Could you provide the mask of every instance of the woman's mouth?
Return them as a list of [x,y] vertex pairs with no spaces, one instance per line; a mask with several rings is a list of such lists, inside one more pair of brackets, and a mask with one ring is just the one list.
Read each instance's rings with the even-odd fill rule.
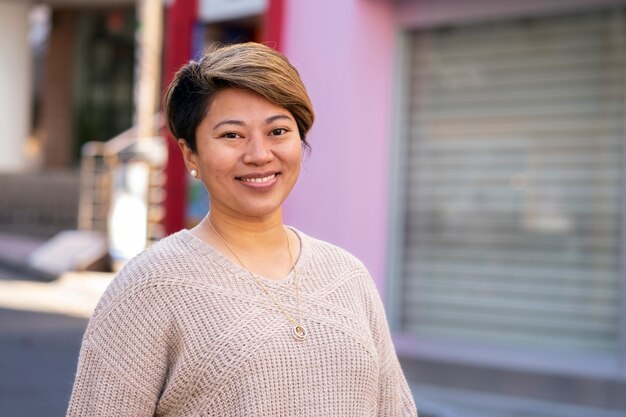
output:
[[251,174],[235,178],[238,180],[244,185],[253,188],[259,189],[268,188],[276,183],[277,177],[281,174],[278,172],[274,172],[272,173],[267,173]]
[[271,181],[275,178],[277,174],[276,173],[261,177],[239,177],[238,179],[241,181],[248,183],[257,183],[261,184],[263,183],[267,183]]

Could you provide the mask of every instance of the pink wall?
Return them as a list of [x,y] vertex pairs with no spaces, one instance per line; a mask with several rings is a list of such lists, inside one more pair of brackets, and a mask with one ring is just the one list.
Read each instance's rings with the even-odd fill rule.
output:
[[387,256],[389,189],[389,166],[391,139],[392,76],[394,60],[394,32],[392,3],[368,0],[323,0],[315,1],[285,0],[284,52],[299,70],[311,96],[316,112],[316,123],[308,137],[314,150],[305,161],[301,177],[285,206],[285,221],[308,234],[341,246],[357,256],[366,264],[381,290],[383,286]]

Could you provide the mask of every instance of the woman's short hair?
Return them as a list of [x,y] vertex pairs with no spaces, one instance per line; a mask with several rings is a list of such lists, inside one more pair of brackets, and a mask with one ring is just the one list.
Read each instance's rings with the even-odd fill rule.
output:
[[222,89],[231,87],[249,90],[261,95],[269,101],[287,110],[294,116],[302,142],[305,147],[309,146],[305,138],[314,121],[314,111],[305,87],[297,71],[282,54],[264,45],[257,43],[250,42],[219,47],[205,52],[199,61],[191,61],[180,68],[174,77],[167,90],[164,103],[167,126],[175,138],[185,140],[192,151],[196,153],[196,129],[205,116],[213,97]]

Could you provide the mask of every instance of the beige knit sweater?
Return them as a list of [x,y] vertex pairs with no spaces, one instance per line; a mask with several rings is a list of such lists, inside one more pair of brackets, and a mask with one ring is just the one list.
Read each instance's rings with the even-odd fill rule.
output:
[[[300,288],[303,323],[308,332],[307,339],[299,341],[293,338],[289,321],[260,288],[249,273],[188,232],[181,231],[159,242],[128,263],[108,288],[97,307],[85,333],[67,416],[108,416],[209,416],[318,417],[417,416],[415,406],[395,353],[380,299],[368,272],[360,262],[343,250],[296,231],[301,241],[301,253],[295,267]],[[297,310],[292,274],[279,281],[261,279],[279,302],[296,318]]]

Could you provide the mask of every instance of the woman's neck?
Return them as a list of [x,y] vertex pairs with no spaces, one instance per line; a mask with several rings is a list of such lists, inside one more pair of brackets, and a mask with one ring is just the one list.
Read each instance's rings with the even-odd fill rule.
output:
[[291,269],[300,252],[300,241],[293,231],[289,231],[283,226],[281,213],[262,219],[245,219],[229,216],[213,211],[208,214],[192,231],[195,235],[208,243],[222,254],[249,271],[261,276],[271,279],[280,279],[287,275]]
[[[217,211],[210,211],[201,223],[210,223],[227,243],[233,248],[250,249],[256,249],[266,247],[279,246],[284,247],[285,243],[285,234],[281,210],[278,210],[267,217],[261,218],[247,218],[239,216],[234,216]],[[207,225],[210,234],[212,228],[209,224],[205,224],[205,231]]]

